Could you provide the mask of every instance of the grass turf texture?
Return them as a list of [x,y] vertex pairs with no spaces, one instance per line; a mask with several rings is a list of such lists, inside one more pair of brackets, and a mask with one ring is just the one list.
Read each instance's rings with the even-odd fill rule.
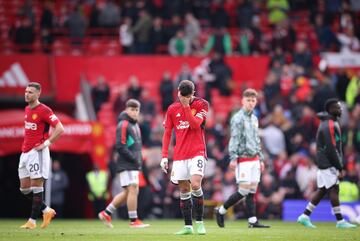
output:
[[314,222],[318,229],[308,229],[296,223],[283,222],[279,221],[268,221],[264,220],[264,224],[271,224],[271,229],[248,229],[246,221],[227,221],[224,228],[218,228],[214,220],[206,220],[205,225],[207,230],[207,234],[202,236],[199,235],[177,236],[173,234],[183,226],[182,220],[146,220],[146,223],[150,223],[151,227],[141,229],[129,228],[127,221],[113,221],[114,229],[106,228],[100,220],[53,220],[49,227],[43,230],[40,228],[41,220],[39,220],[36,230],[23,230],[19,228],[26,220],[14,220],[0,219],[0,241],[44,241],[59,240],[70,241],[74,240],[79,241],[118,241],[123,240],[140,241],[158,241],[189,240],[194,241],[198,240],[215,241],[231,240],[252,241],[283,241],[304,241],[308,240],[315,241],[327,241],[338,240],[345,241],[360,240],[360,227],[354,229],[342,230],[335,228],[335,222],[329,223],[324,223]]

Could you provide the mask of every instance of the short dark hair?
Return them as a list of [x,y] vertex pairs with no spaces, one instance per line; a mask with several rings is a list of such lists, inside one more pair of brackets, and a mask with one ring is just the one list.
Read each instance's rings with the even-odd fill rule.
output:
[[327,100],[326,101],[324,107],[325,111],[328,112],[329,112],[330,109],[332,105],[333,105],[339,102],[340,101],[336,98],[331,98]]
[[135,99],[131,99],[127,100],[127,101],[125,105],[127,109],[128,108],[130,107],[133,108],[140,108],[141,105],[139,101]]
[[28,87],[33,87],[39,91],[41,91],[41,84],[37,82],[29,82],[27,86]]
[[188,80],[182,80],[179,84],[178,90],[179,90],[181,95],[183,96],[187,96],[193,93],[195,88],[194,83],[192,81]]
[[249,88],[245,90],[242,95],[244,97],[253,97],[257,98],[258,94],[256,90],[251,88]]

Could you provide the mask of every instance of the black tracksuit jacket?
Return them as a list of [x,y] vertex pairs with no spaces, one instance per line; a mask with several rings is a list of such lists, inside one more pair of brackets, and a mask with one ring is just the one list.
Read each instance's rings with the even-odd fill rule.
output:
[[140,129],[138,123],[127,115],[124,111],[119,116],[118,123],[116,131],[116,150],[119,154],[116,164],[116,168],[117,172],[128,170],[140,170],[142,161],[142,142]]
[[342,157],[343,159],[342,148],[342,142],[340,126],[338,122],[336,117],[333,116],[326,112],[322,112],[317,115],[321,121],[320,125],[317,131],[316,139],[317,153],[316,164],[319,169],[326,169],[332,167],[334,167],[339,170],[343,170],[343,164]]

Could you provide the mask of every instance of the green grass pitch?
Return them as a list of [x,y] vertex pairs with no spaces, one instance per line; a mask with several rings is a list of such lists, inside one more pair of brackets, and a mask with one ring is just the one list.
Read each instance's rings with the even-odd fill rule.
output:
[[264,220],[264,223],[272,225],[270,229],[248,229],[246,221],[226,221],[226,228],[219,229],[214,220],[205,220],[207,234],[202,236],[197,235],[177,236],[173,234],[181,228],[183,224],[182,220],[145,220],[152,225],[148,228],[139,229],[129,228],[127,221],[114,221],[114,229],[106,228],[99,220],[53,220],[49,227],[43,230],[40,227],[41,219],[37,228],[33,230],[23,230],[19,228],[26,220],[17,220],[0,219],[0,241],[50,241],[54,240],[73,241],[119,241],[123,240],[134,241],[155,241],[192,240],[221,241],[226,240],[233,241],[237,240],[246,241],[320,241],[330,241],[334,240],[343,241],[347,241],[360,240],[360,227],[350,230],[341,230],[335,228],[335,222],[329,223],[314,223],[319,228],[315,229],[307,229],[296,223],[276,221],[268,221]]

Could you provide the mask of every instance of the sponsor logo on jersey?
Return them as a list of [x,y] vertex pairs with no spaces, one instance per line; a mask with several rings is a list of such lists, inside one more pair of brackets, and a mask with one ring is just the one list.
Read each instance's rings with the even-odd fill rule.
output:
[[186,129],[190,127],[188,126],[190,126],[188,121],[181,121],[180,119],[179,123],[180,124],[176,126],[178,130],[179,129]]
[[37,119],[38,115],[36,114],[32,114],[32,119],[35,120]]
[[37,130],[37,124],[35,123],[25,121],[25,129],[33,130]]

